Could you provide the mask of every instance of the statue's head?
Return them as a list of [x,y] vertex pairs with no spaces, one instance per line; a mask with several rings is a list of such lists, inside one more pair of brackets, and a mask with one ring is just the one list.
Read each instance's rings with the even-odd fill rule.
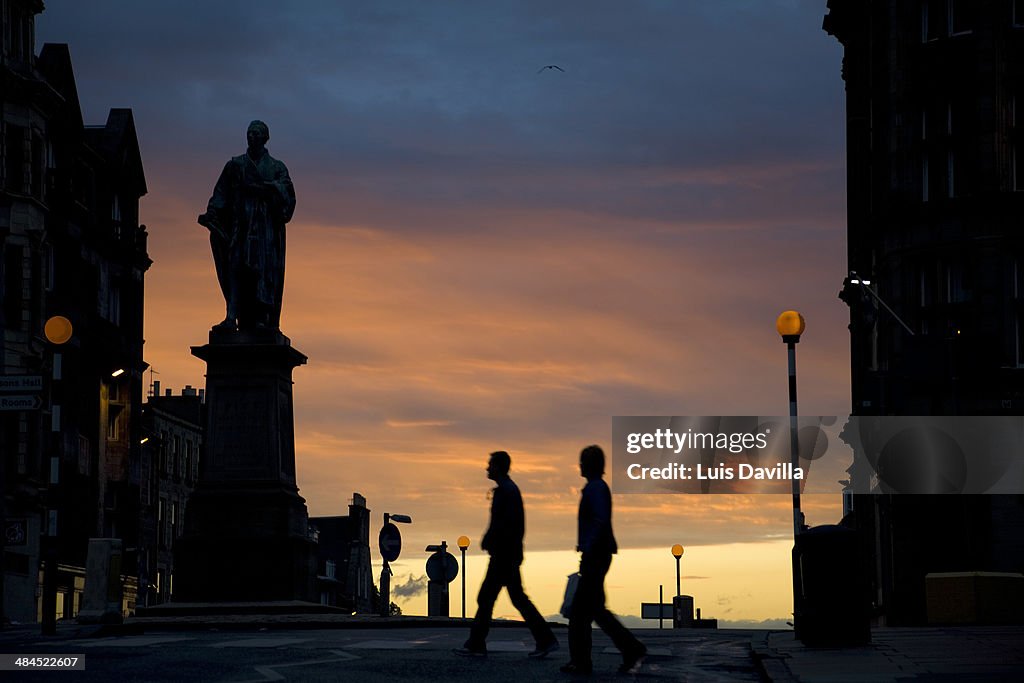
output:
[[259,120],[254,120],[249,125],[247,131],[247,141],[250,148],[262,147],[270,139],[268,126],[263,122]]

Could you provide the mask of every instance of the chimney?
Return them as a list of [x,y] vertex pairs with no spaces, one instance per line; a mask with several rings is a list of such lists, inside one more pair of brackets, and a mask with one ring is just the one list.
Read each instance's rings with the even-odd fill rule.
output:
[[157,397],[160,395],[161,383],[158,379],[153,382],[152,396]]
[[196,396],[196,390],[190,385],[186,385],[182,392],[182,397],[192,397]]
[[172,389],[168,388],[165,391],[165,395],[166,397],[170,397],[173,396]]
[[205,389],[201,388],[198,391],[198,395],[200,402],[201,403],[205,403]]

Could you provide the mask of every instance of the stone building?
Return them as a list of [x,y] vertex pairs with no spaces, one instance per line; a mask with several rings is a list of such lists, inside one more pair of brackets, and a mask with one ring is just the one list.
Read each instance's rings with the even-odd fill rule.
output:
[[150,606],[167,602],[171,599],[173,584],[173,551],[175,542],[181,535],[186,504],[198,479],[198,470],[203,444],[205,399],[204,390],[186,386],[179,395],[173,395],[169,388],[163,396],[159,381],[153,383],[153,394],[143,407],[142,446],[140,469],[140,528],[138,554],[139,606]]
[[317,587],[321,604],[364,614],[371,614],[373,585],[369,540],[369,512],[365,497],[358,493],[354,493],[348,516],[320,517],[310,518],[309,522],[317,537]]
[[[139,513],[139,422],[144,364],[142,349],[144,275],[149,266],[146,229],[139,224],[139,200],[147,191],[132,111],[112,108],[104,125],[84,126],[68,46],[48,43],[35,55],[34,21],[44,4],[38,0],[0,0],[2,55],[0,78],[0,335],[3,339],[2,376],[41,378],[28,409],[0,410],[0,489],[3,493],[0,520],[4,526],[2,612],[6,618],[23,622],[42,618],[47,595],[52,597],[45,609],[48,616],[71,617],[78,611],[89,537],[116,537],[124,540],[123,570],[128,604],[133,598]],[[48,341],[43,326],[51,316],[63,316],[73,324],[72,338],[61,346]],[[52,569],[44,591],[41,567],[46,563]]]
[[[850,273],[841,296],[850,307],[852,413],[862,415],[1021,415],[1024,408],[1024,198],[1024,3],[1017,0],[829,0],[823,28],[843,44],[842,77],[845,81],[848,172],[848,261]],[[925,618],[925,575],[930,572],[982,571],[1017,572],[1024,570],[1024,496],[962,496],[880,495],[854,497],[855,522],[871,564],[870,571],[879,618],[890,624],[921,623]],[[869,279],[871,292],[851,280]]]

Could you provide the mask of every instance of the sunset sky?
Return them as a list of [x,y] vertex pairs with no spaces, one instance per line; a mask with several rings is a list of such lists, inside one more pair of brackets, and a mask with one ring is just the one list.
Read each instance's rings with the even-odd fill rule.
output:
[[[825,0],[446,2],[48,0],[37,22],[37,51],[45,41],[69,43],[86,124],[102,124],[111,106],[133,108],[149,190],[141,205],[153,265],[146,277],[145,355],[164,387],[203,386],[204,364],[188,353],[224,315],[205,229],[196,223],[225,160],[244,151],[246,125],[258,117],[270,126],[269,152],[288,164],[299,204],[290,224],[282,330],[310,360],[294,374],[298,480],[312,516],[345,514],[353,490],[368,497],[374,539],[384,511],[412,515],[395,578],[406,613],[425,612],[424,545],[470,535],[470,600],[484,573],[478,542],[488,520],[487,453],[508,449],[527,510],[526,586],[544,614],[556,613],[565,575],[574,569],[579,450],[590,442],[609,446],[612,415],[784,415],[788,410],[785,348],[773,327],[777,313],[792,307],[804,313],[808,328],[799,347],[800,410],[808,416],[849,413],[848,310],[836,297],[845,274],[845,122],[840,44],[820,30]],[[613,610],[636,615],[641,601],[656,601],[658,583],[674,591],[673,542],[685,545],[684,580],[706,616],[745,623],[787,618],[792,606],[788,567],[792,528],[788,496],[617,495],[614,524],[622,549],[607,580]],[[835,523],[841,514],[838,496],[806,500],[809,523]],[[515,613],[505,601],[496,614]]]

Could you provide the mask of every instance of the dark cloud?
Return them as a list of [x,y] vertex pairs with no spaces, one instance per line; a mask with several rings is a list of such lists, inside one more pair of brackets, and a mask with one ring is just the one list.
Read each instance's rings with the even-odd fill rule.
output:
[[391,589],[392,597],[406,599],[424,594],[427,588],[427,576],[423,575],[419,577],[410,574],[404,583],[396,583]]
[[[375,219],[394,229],[415,230],[415,217],[386,210],[371,201],[429,212],[452,207],[545,207],[667,221],[732,220],[741,216],[791,214],[794,205],[826,203],[819,210],[839,217],[842,131],[839,49],[820,31],[821,3],[729,1],[712,5],[654,2],[479,3],[267,2],[104,2],[102,13],[87,3],[52,0],[39,20],[39,39],[71,43],[86,117],[99,122],[110,105],[134,107],[149,173],[171,190],[201,197],[226,156],[241,151],[247,121],[257,116],[271,123],[273,149],[290,163],[300,191],[313,200],[301,208],[304,218],[337,218],[339,207],[370,205]],[[535,73],[540,64],[559,63],[566,71]],[[782,170],[752,179],[751,166]],[[454,219],[449,227],[455,231],[480,229]],[[715,180],[700,179],[700,172],[714,172]]]

